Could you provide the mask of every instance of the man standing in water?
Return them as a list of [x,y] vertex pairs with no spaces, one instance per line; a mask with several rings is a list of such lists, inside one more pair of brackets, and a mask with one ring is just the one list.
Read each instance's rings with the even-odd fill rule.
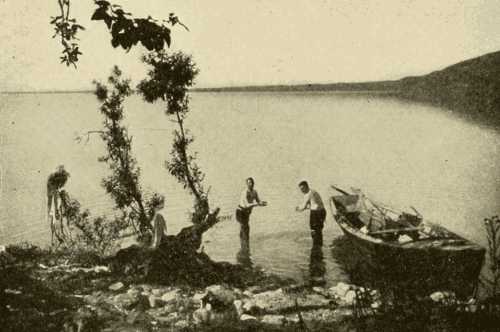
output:
[[309,208],[310,212],[310,223],[311,235],[313,242],[313,246],[323,246],[323,239],[322,232],[326,215],[326,211],[321,197],[317,191],[310,189],[308,183],[305,181],[301,181],[299,184],[300,191],[304,194],[304,200],[301,205],[296,207],[296,211],[303,211]]
[[249,177],[246,181],[247,188],[242,192],[239,204],[236,210],[236,219],[240,224],[240,234],[241,248],[249,250],[249,218],[252,211],[253,207],[258,206],[265,206],[268,204],[264,201],[261,201],[256,190],[254,188],[254,182],[253,178]]

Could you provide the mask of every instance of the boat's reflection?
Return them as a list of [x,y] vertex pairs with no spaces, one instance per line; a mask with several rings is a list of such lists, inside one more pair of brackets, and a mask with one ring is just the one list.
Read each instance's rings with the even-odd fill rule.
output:
[[432,275],[432,266],[427,267],[420,264],[416,261],[403,262],[407,264],[401,264],[397,256],[378,257],[375,253],[368,253],[352,243],[347,237],[341,236],[333,241],[331,249],[333,257],[348,275],[351,283],[380,290],[384,292],[427,295],[435,291],[442,291],[447,290],[452,291],[463,298],[475,292],[477,285],[477,281],[462,280],[456,276]]

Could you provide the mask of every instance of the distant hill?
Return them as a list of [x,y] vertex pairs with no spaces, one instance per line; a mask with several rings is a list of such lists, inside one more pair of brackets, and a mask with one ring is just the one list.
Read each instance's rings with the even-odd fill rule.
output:
[[198,89],[193,91],[223,92],[236,91],[240,92],[287,91],[363,91],[391,93],[405,99],[430,103],[457,111],[471,118],[493,121],[500,126],[500,52],[495,52],[455,64],[446,68],[423,76],[407,77],[400,80],[356,83],[312,84],[294,85],[277,85],[233,87]]
[[406,77],[399,81],[398,94],[402,97],[414,100],[432,103],[458,111],[474,118],[480,117],[489,120],[493,120],[500,125],[500,51],[461,62],[438,71],[433,72],[427,75],[416,77]]

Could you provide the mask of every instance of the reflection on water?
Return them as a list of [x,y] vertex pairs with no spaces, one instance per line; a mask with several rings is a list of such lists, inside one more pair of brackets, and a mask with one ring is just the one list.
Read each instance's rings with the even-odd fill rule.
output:
[[322,247],[321,245],[313,245],[311,249],[309,269],[310,275],[310,281],[311,285],[323,285],[327,282],[325,281],[326,265],[324,259]]
[[[436,274],[433,262],[420,261],[416,258],[404,262],[402,257],[408,258],[408,255],[395,255],[385,255],[380,251],[367,251],[366,248],[361,248],[344,235],[334,240],[331,248],[332,254],[348,275],[351,283],[379,290],[385,293],[403,294],[419,294],[428,295],[435,291],[452,291],[458,296],[466,298],[477,291],[478,280],[470,278],[460,271]],[[454,264],[450,260],[448,264]]]
[[244,247],[242,246],[240,250],[238,252],[236,256],[236,259],[237,263],[238,263],[245,267],[250,268],[253,266],[253,263],[251,258],[250,249],[249,247]]

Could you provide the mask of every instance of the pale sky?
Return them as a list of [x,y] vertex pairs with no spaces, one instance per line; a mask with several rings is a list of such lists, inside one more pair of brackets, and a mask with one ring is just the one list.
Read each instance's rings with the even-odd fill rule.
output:
[[[169,12],[175,12],[190,29],[173,28],[173,48],[192,54],[200,70],[197,87],[300,83],[318,83],[396,79],[406,76],[424,74],[460,61],[500,49],[500,1],[480,0],[473,1],[387,0],[375,1],[315,0],[111,0],[138,16],[152,16],[156,18],[167,18]],[[59,63],[61,47],[58,41],[51,38],[53,34],[49,16],[57,14],[57,0],[0,0],[0,90],[57,90],[90,88],[92,79],[104,79],[116,63],[136,82],[144,73],[144,65],[138,60],[145,48],[137,47],[127,54],[121,49],[113,49],[110,43],[110,35],[102,22],[89,21],[94,7],[92,0],[73,0],[73,14],[87,30],[80,33],[82,56],[77,70]]]

